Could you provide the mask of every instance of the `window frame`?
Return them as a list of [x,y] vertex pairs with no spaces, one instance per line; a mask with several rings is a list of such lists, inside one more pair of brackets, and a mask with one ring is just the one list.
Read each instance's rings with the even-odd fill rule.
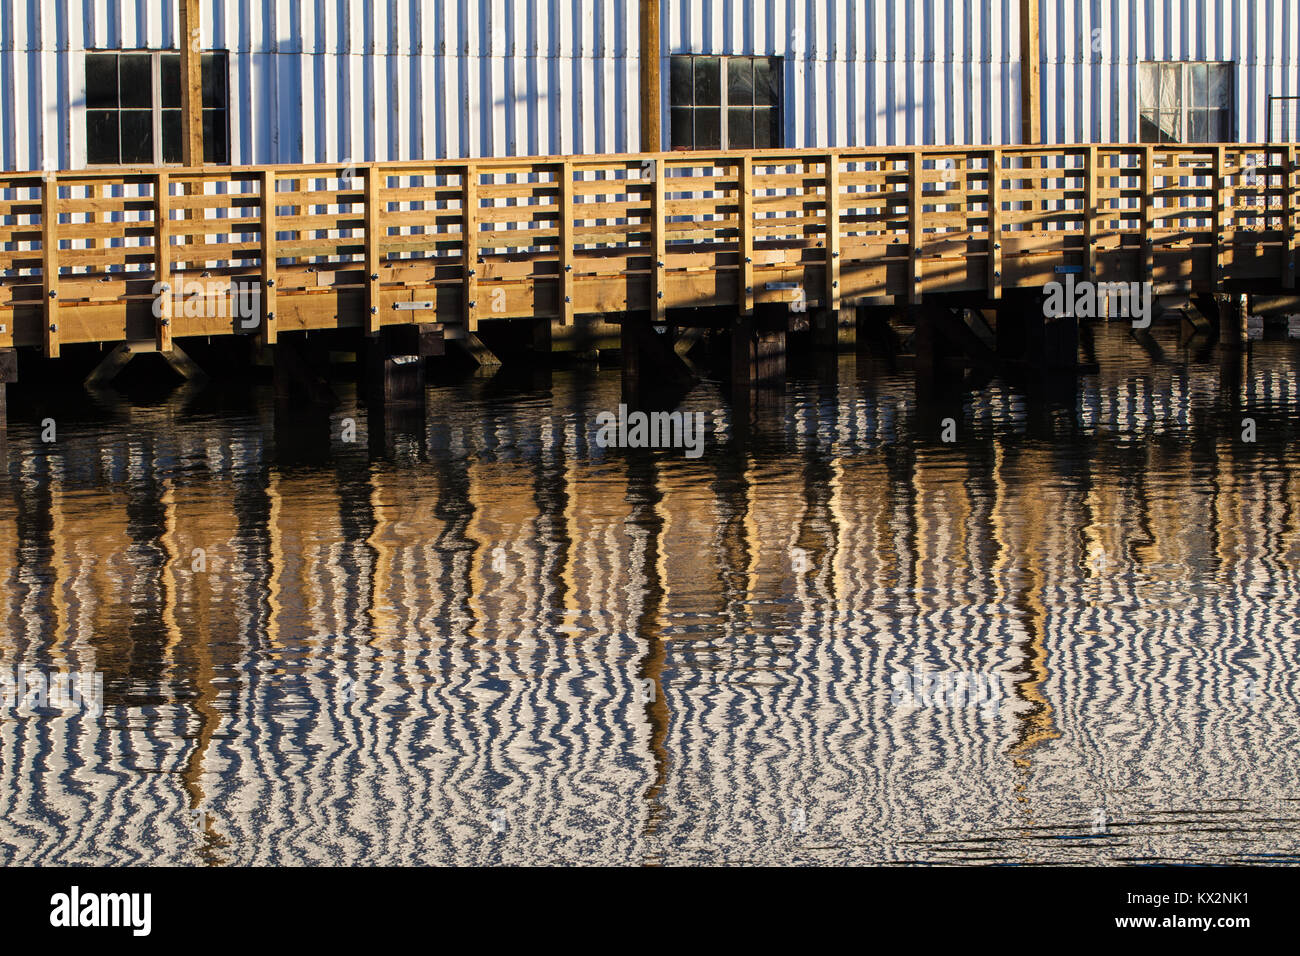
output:
[[[1237,81],[1235,60],[1143,60],[1138,62],[1138,88],[1135,114],[1138,125],[1137,141],[1141,143],[1189,145],[1236,142],[1237,113],[1235,96]],[[1147,76],[1166,67],[1178,67],[1178,107],[1179,137],[1175,140],[1161,140],[1160,115],[1171,111],[1161,109],[1155,91],[1152,91],[1152,109],[1146,109]],[[1206,106],[1199,106],[1192,104],[1192,67],[1220,68],[1226,77],[1226,107],[1209,105],[1211,82],[1207,72]],[[1192,115],[1198,112],[1223,114],[1219,138],[1208,138],[1208,126],[1206,139],[1189,139]],[[1155,115],[1156,139],[1144,138],[1145,116],[1149,111]]]
[[[784,75],[785,57],[777,55],[700,53],[675,53],[669,55],[668,135],[670,151],[687,151],[780,149],[784,143]],[[774,86],[776,101],[769,106],[754,103],[742,104],[737,108],[771,109],[774,144],[767,146],[731,147],[730,142],[729,63],[734,60],[747,61],[752,65],[761,59],[771,63],[773,71],[778,80]],[[673,142],[673,109],[689,109],[693,114],[698,110],[716,110],[719,118],[719,147],[702,147],[695,145],[694,125],[692,125],[692,146],[681,146]],[[714,59],[719,60],[719,104],[696,105],[694,84],[695,60]],[[692,67],[692,100],[686,104],[674,103],[672,97],[672,62],[676,59],[689,59]]]
[[[163,158],[162,62],[165,56],[180,56],[180,51],[174,48],[122,48],[118,49],[87,49],[82,54],[82,75],[83,89],[88,89],[89,62],[92,57],[109,56],[150,56],[150,109],[153,159],[148,163],[125,162],[120,160],[120,114],[125,110],[120,105],[120,86],[118,91],[119,105],[111,110],[83,106],[85,166],[91,169],[111,169],[125,167],[147,166],[173,168],[184,167],[184,161],[167,162]],[[89,115],[94,112],[116,112],[119,118],[119,162],[91,162]],[[230,136],[230,62],[229,51],[224,49],[205,49],[199,52],[201,57],[212,56],[222,65],[216,68],[222,77],[222,90],[226,98],[221,106],[200,109],[200,122],[203,113],[220,110],[224,115],[224,123],[220,131],[224,139],[224,162],[201,160],[201,165],[231,165]]]

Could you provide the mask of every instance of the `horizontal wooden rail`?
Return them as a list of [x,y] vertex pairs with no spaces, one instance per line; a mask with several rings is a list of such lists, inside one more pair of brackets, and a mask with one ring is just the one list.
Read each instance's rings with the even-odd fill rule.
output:
[[375,335],[386,325],[438,322],[474,330],[480,322],[533,317],[571,323],[576,315],[644,311],[662,321],[673,307],[725,306],[747,313],[760,306],[791,302],[830,310],[860,302],[903,303],[952,292],[999,298],[1011,289],[1039,287],[1068,273],[1107,282],[1153,281],[1158,291],[1217,292],[1248,286],[1295,288],[1300,180],[1295,148],[1287,144],[1091,145],[738,151],[502,158],[351,165],[101,169],[43,173],[0,173],[0,347],[31,346],[54,356],[67,344],[152,339],[165,350],[176,337],[258,333],[270,345],[283,333],[354,326]]

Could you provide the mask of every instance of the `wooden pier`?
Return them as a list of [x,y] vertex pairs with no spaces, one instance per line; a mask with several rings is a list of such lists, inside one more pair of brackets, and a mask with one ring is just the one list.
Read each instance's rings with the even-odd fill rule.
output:
[[[1155,292],[1207,296],[1243,290],[1283,294],[1296,287],[1300,190],[1295,145],[1112,145],[686,153],[493,159],[329,166],[148,168],[0,174],[0,349],[32,348],[53,359],[71,344],[151,341],[161,353],[190,336],[255,335],[267,346],[289,333],[356,328],[373,337],[392,325],[464,339],[492,321],[530,319],[566,326],[589,314],[665,322],[671,310],[721,306],[744,319],[768,304],[825,316],[859,305],[913,306],[953,294],[994,305],[1013,289],[1037,290],[1068,273],[1102,282],[1152,282]],[[236,315],[238,301],[256,302],[252,320]]]

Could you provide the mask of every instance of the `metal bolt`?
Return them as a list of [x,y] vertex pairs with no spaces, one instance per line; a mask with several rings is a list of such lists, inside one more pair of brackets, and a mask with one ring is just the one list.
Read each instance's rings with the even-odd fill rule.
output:
[[371,315],[377,314],[378,309],[374,306],[371,306],[369,311]]
[[268,279],[267,284],[268,288],[273,288],[275,284],[275,279]]
[[994,274],[995,278],[1000,278],[1001,276],[1001,272],[995,270]]
[[275,320],[275,313],[270,311],[267,315],[267,322],[271,322]]
[[839,258],[840,256],[840,252],[836,251],[832,254],[833,259],[834,258]]
[[[476,270],[474,269],[470,269],[468,273],[468,275],[472,277],[476,275]],[[372,276],[372,278],[377,278],[376,276]]]
[[752,257],[751,257],[746,256],[744,261],[747,263],[752,263]]
[[565,303],[570,303],[571,301],[571,297],[566,295],[564,298]]
[[57,323],[51,323],[49,327],[51,332],[57,332],[58,328]]
[[919,255],[922,253],[922,249],[920,247],[916,247],[913,252],[917,255]]
[[999,242],[995,242],[994,244],[994,248],[997,249],[1001,249],[1001,243]]
[[371,273],[369,277],[371,281],[376,281],[379,279],[379,275],[376,273]]
[[659,291],[657,294],[657,298],[661,299],[665,296],[664,295],[663,291]]
[[751,286],[747,286],[745,289],[746,294],[750,294],[754,291],[753,290]]
[[664,268],[664,264],[665,265],[663,261],[658,261],[657,263],[657,267],[660,268]]
[[476,301],[471,301],[468,303],[468,307],[472,309],[476,307]]
[[160,325],[163,327],[170,327],[170,320],[166,318],[160,319]]
[[57,299],[57,290],[50,290],[49,295],[49,299]]
[[837,280],[833,280],[832,283],[832,287],[837,288],[839,285],[839,281]]

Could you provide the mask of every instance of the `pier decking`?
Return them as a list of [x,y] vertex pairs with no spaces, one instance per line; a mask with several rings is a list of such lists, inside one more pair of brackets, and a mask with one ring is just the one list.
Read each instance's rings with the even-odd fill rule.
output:
[[[139,168],[0,174],[0,348],[34,347],[55,358],[63,345],[151,340],[164,352],[180,337],[255,333],[270,345],[284,332],[435,323],[474,332],[482,322],[533,317],[568,324],[581,314],[648,313],[661,322],[670,308],[732,306],[743,315],[768,302],[828,311],[855,304],[910,304],[951,292],[999,300],[1006,289],[1038,288],[1067,272],[1105,282],[1151,281],[1157,292],[1287,291],[1295,287],[1300,184],[1295,145],[1226,145],[1113,145],[685,153],[493,159],[329,166]],[[230,296],[256,291],[257,314],[251,323],[236,313]]]

